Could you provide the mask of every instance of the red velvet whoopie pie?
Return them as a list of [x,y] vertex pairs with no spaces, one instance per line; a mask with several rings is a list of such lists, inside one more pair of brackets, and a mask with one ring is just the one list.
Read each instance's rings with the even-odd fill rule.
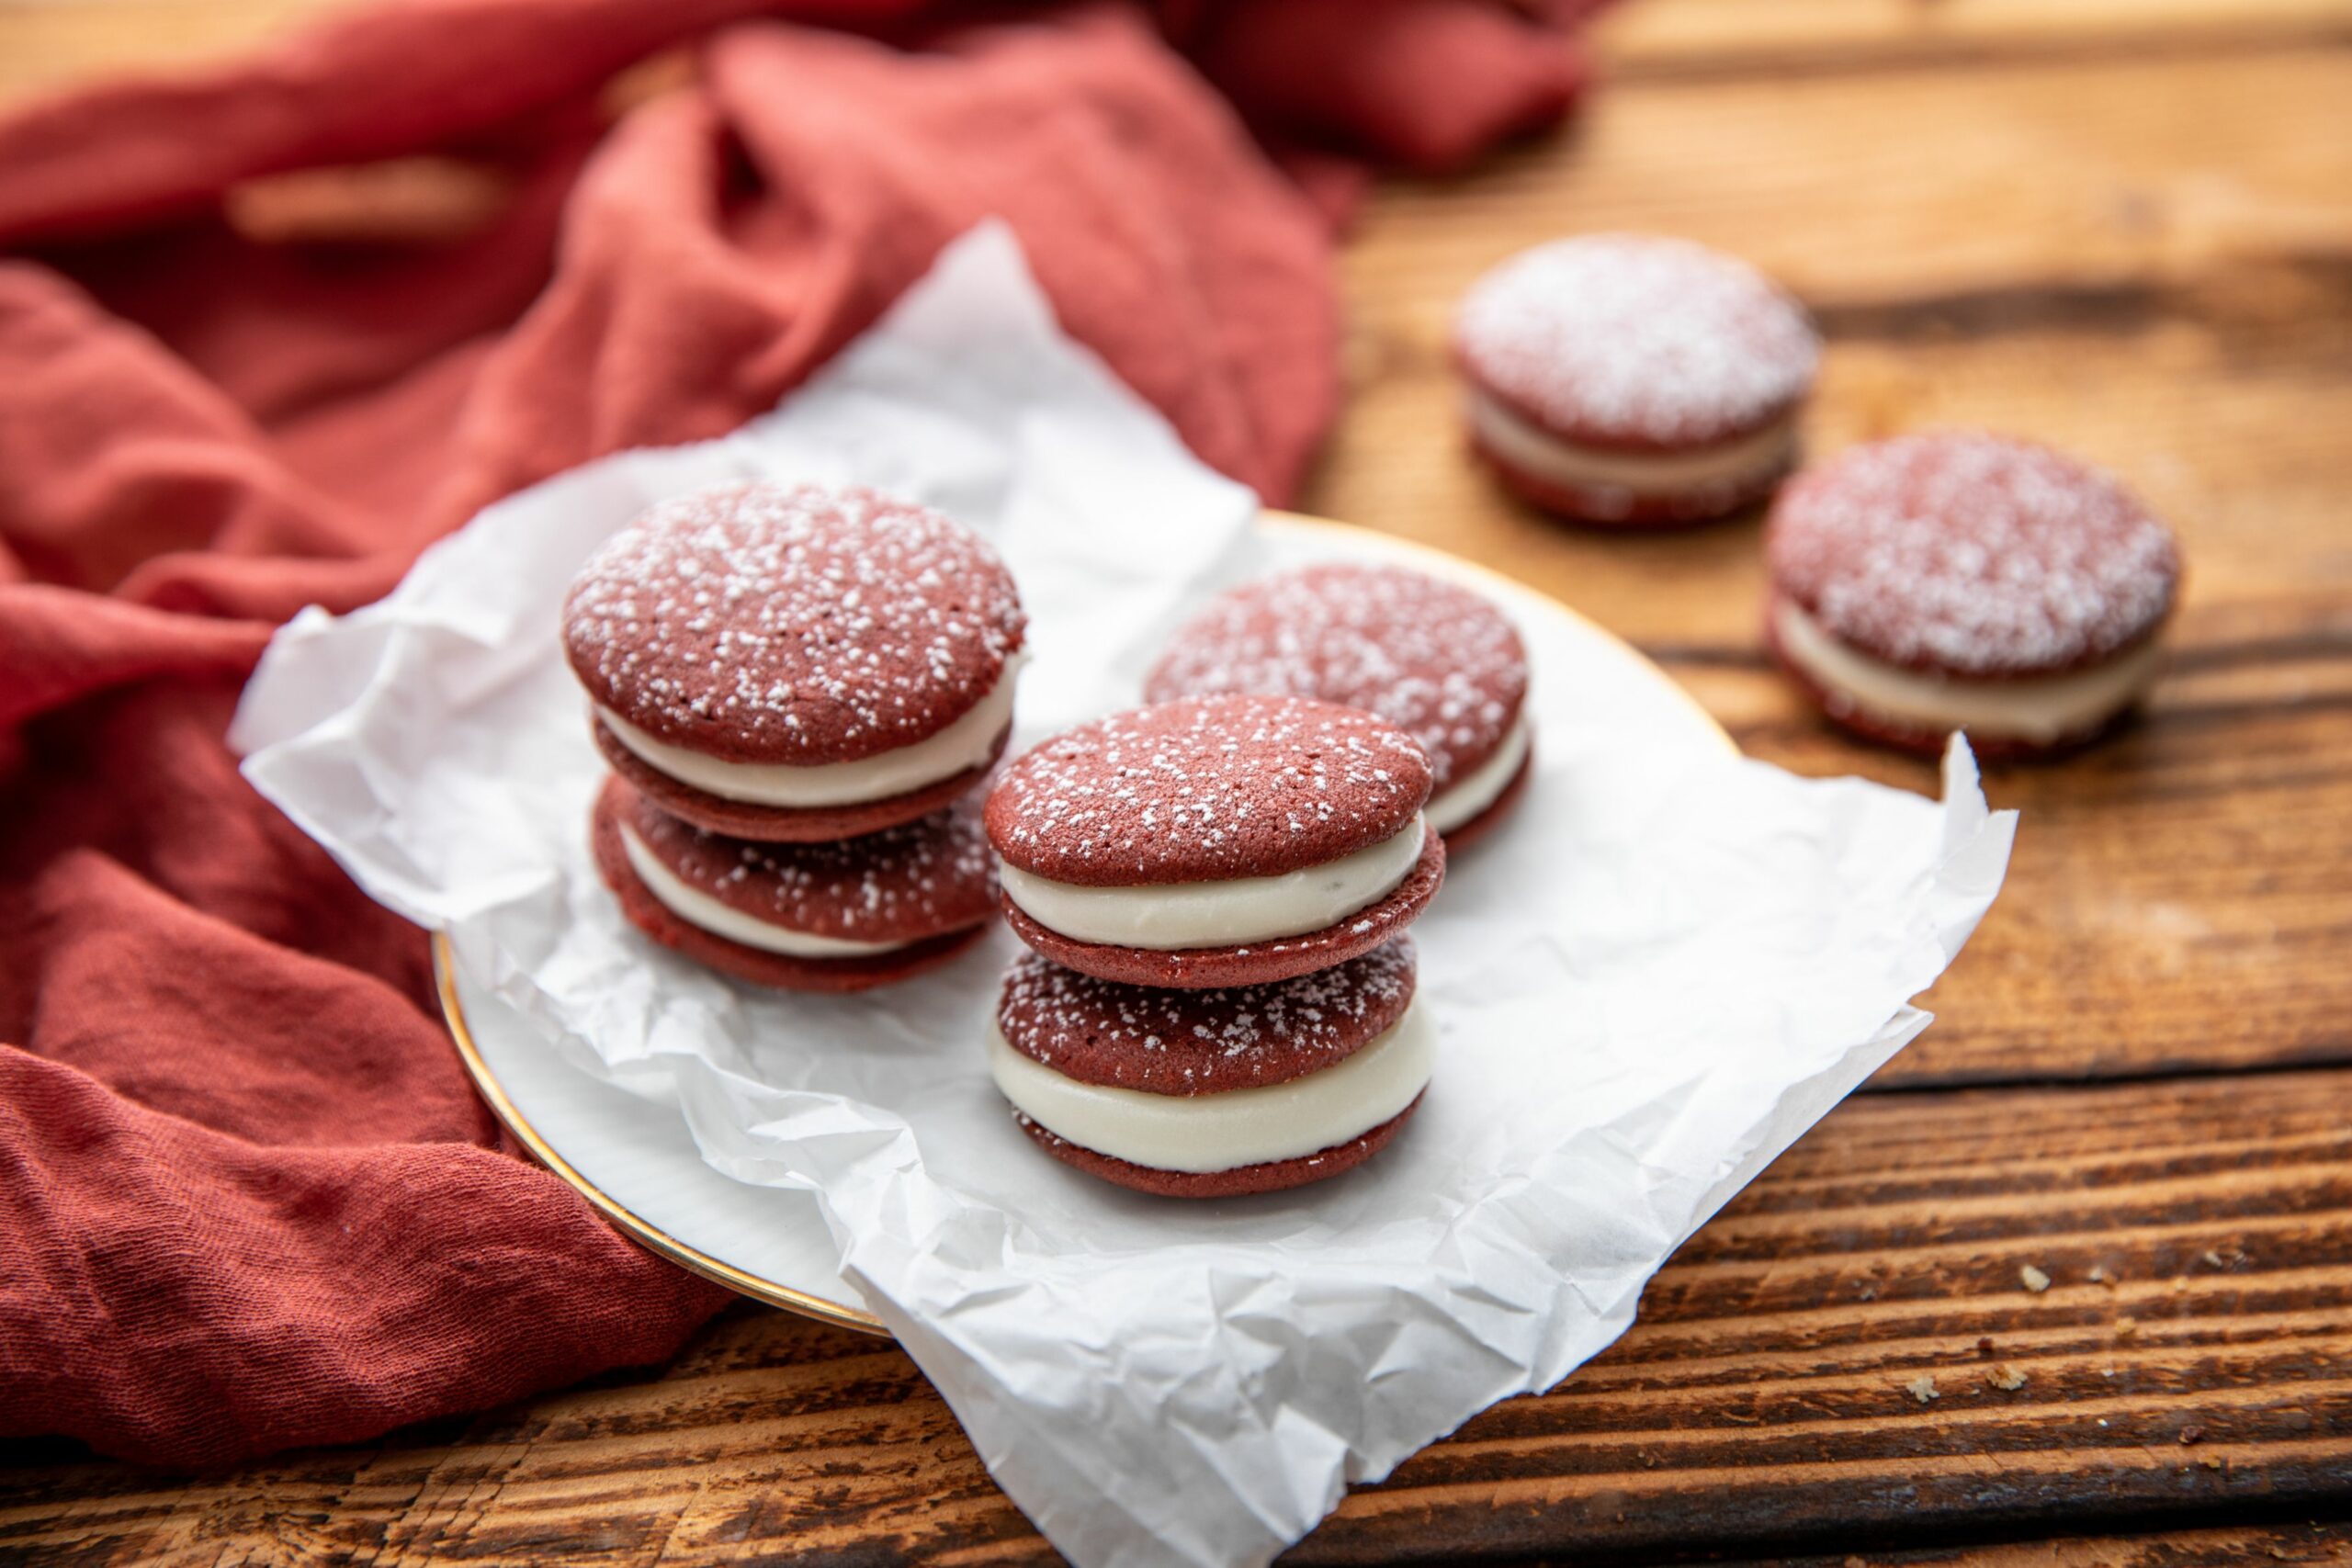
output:
[[1101,718],[1047,740],[1006,766],[988,799],[984,821],[998,856],[1007,920],[1023,942],[1062,964],[1102,978],[1139,986],[1199,987],[1264,984],[1335,964],[1386,942],[1424,909],[1444,876],[1445,846],[1421,816],[1433,777],[1427,754],[1407,731],[1366,713],[1302,698],[1235,694],[1169,702]]
[[2126,716],[2161,669],[2160,636],[2177,600],[2181,558],[2172,531],[2113,477],[2047,447],[1979,432],[1924,433],[1858,446],[1804,471],[1781,491],[1767,525],[1766,640],[1781,667],[1842,727],[1888,745],[1933,756],[1954,729],[1966,731],[1978,755],[1994,761],[2057,756],[2099,738]]
[[562,635],[571,668],[593,702],[595,739],[613,769],[668,813],[715,833],[773,841],[821,841],[866,833],[926,816],[979,784],[1006,745],[1026,623],[1011,575],[985,540],[937,512],[864,491],[753,484],[722,486],[661,503],[612,536],[582,567],[566,600]]
[[1685,240],[1656,235],[1599,234],[1553,241],[1509,259],[1478,280],[1466,296],[1454,324],[1453,355],[1465,389],[1471,445],[1506,486],[1542,509],[1587,525],[1632,527],[1689,524],[1722,516],[1767,495],[1795,459],[1798,416],[1818,368],[1820,341],[1804,310],[1792,297],[1747,264]]

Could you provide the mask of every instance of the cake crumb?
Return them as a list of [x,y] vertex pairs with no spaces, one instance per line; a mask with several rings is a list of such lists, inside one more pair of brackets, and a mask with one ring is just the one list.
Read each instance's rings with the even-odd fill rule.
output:
[[2028,1290],[2035,1293],[2044,1292],[2050,1288],[2052,1281],[2051,1277],[2040,1268],[2030,1264],[2020,1268],[2019,1276],[2021,1281]]
[[1988,1386],[2005,1392],[2014,1392],[2025,1386],[2028,1381],[2027,1375],[2006,1364],[1996,1366],[1986,1376],[1985,1381]]
[[1932,1402],[1939,1396],[1933,1374],[1922,1373],[1905,1383],[1904,1388],[1917,1403],[1923,1405]]

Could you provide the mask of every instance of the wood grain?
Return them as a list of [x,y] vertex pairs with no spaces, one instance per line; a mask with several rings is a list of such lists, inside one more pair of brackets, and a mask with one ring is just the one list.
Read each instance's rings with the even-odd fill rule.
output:
[[[2116,467],[2180,525],[2192,562],[2174,664],[2138,728],[2074,762],[1991,774],[1993,800],[2025,812],[2009,889],[1929,1003],[1939,1022],[1883,1076],[1771,1168],[1653,1281],[1635,1329],[1556,1392],[1500,1405],[1348,1501],[1295,1555],[1302,1562],[1787,1561],[2041,1568],[2352,1561],[2352,0],[1634,0],[1602,24],[1607,85],[1575,131],[1454,180],[1384,182],[1342,253],[1352,398],[1306,505],[1469,554],[1546,589],[1644,646],[1723,718],[1750,753],[1802,771],[1933,787],[1925,766],[1849,745],[1810,716],[1758,655],[1756,520],[1655,539],[1603,538],[1555,526],[1508,503],[1461,457],[1442,346],[1451,305],[1476,273],[1517,247],[1576,229],[1665,228],[1746,254],[1792,283],[1821,318],[1832,346],[1807,437],[1815,451],[1928,423],[1981,423],[2035,434]],[[723,1319],[673,1364],[347,1450],[291,1454],[217,1476],[163,1476],[21,1443],[0,1458],[0,1562],[608,1562],[1046,1563],[1054,1557],[993,1485],[945,1407],[901,1353],[868,1338],[745,1308]],[[0,101],[113,67],[204,58],[336,0],[0,0]]]
[[[1601,23],[1602,46],[1614,83],[1665,78],[1879,70],[1900,65],[1970,68],[1992,60],[2072,58],[2326,47],[2352,37],[2352,4],[2345,0],[2069,0],[2062,6],[2025,0],[1807,0],[1804,5],[1759,5],[1751,0],[1655,0],[1619,7]],[[0,99],[53,88],[97,73],[201,63],[296,24],[347,6],[352,0],[0,0]]]
[[1494,257],[1556,232],[1614,225],[1677,229],[1763,260],[1806,295],[1831,341],[1808,439],[1816,452],[1920,425],[1971,424],[2030,433],[2116,468],[2180,527],[2191,562],[2177,663],[2135,733],[2065,767],[2004,770],[1989,783],[1994,801],[2026,812],[2009,889],[1930,1002],[1942,1019],[1881,1083],[2026,1079],[2352,1060],[2352,985],[2321,958],[2352,938],[2352,140],[2339,105],[2352,101],[2352,48],[2304,52],[1984,65],[1953,75],[1900,70],[1787,82],[1620,83],[1599,104],[1573,156],[1547,149],[1473,183],[1385,188],[1342,261],[1352,303],[1351,405],[1306,506],[1456,549],[1527,579],[1645,648],[1713,708],[1751,754],[1813,774],[1860,773],[1932,791],[1933,771],[1838,740],[1764,665],[1756,630],[1762,588],[1757,520],[1637,540],[1561,527],[1510,502],[1459,451],[1444,335],[1453,300]]
[[2274,1503],[2338,1503],[2352,1451],[2352,1079],[2320,1073],[2084,1089],[1888,1096],[1849,1102],[1692,1240],[1645,1292],[1642,1320],[1616,1348],[1550,1395],[1499,1405],[1349,1502],[1298,1555],[1301,1562],[1389,1561],[1414,1540],[1476,1540],[1483,1551],[1741,1549],[1801,1540],[1827,1517],[1880,1542],[1928,1541],[1958,1526],[1983,1531],[2205,1507],[2257,1492]]
[[2252,1525],[2121,1536],[2080,1536],[1967,1546],[1944,1545],[1893,1551],[1849,1552],[1777,1559],[1780,1568],[2276,1568],[2276,1564],[2344,1564],[2352,1562],[2352,1526],[2320,1519],[2277,1525]]
[[1351,403],[1306,507],[1454,548],[1519,573],[1638,642],[1750,646],[1761,579],[1751,524],[1640,540],[1561,528],[1508,502],[1459,453],[1445,334],[1453,301],[1486,265],[1559,232],[1623,226],[1682,232],[1753,258],[1790,283],[1821,316],[1832,343],[1806,435],[1817,453],[1904,428],[1955,423],[2025,432],[2115,468],[2181,528],[2191,558],[2190,603],[2298,599],[2317,584],[2352,582],[2352,547],[2340,497],[2352,460],[2340,433],[2352,426],[2352,143],[2340,106],[2352,99],[2352,51],[2074,66],[2000,66],[1952,76],[1895,73],[1811,82],[1622,87],[1599,100],[1574,145],[1532,152],[1471,183],[1384,188],[1341,259],[1351,308]]
[[349,0],[0,0],[0,100],[28,97],[99,74],[147,69],[177,69],[201,63],[249,46],[257,39],[347,4]]
[[[2136,727],[2094,753],[2060,766],[1997,769],[1986,780],[1991,800],[2023,812],[2008,884],[1967,951],[1927,1000],[1939,1021],[1873,1081],[1878,1086],[2148,1074],[2352,1060],[2352,990],[2339,962],[2352,940],[2352,615],[2322,600],[2299,614],[2245,615],[2191,609],[2174,667]],[[1665,661],[1722,716],[1748,754],[1813,774],[1860,773],[1928,793],[1937,786],[1929,766],[1859,749],[1837,737],[1749,648],[1722,653],[1670,652]]]
[[2129,57],[2194,56],[2331,47],[2352,36],[2352,8],[2338,0],[2075,0],[2057,6],[2029,0],[1955,0],[1926,5],[1898,0],[1813,0],[1795,6],[1756,5],[1746,0],[1674,0],[1671,4],[1620,7],[1600,23],[1613,82],[1717,81],[1738,76],[1788,79],[1812,74],[1913,69],[1972,71],[1987,64],[2026,60],[2108,62]]
[[[1928,1550],[1959,1528],[1987,1537],[2209,1517],[2236,1503],[2344,1514],[2352,1460],[2352,1074],[2290,1073],[2172,1083],[1874,1096],[1843,1106],[1686,1246],[1646,1292],[1639,1323],[1615,1348],[1552,1393],[1501,1404],[1349,1500],[1293,1557],[1301,1563],[1430,1562],[1575,1551],[1580,1562],[1806,1547],[1825,1536],[1874,1550]],[[621,1568],[677,1561],[1037,1562],[1051,1558],[992,1485],[944,1407],[895,1348],[786,1316],[732,1314],[657,1380],[621,1379],[366,1449],[297,1454],[200,1481],[96,1464],[20,1466],[0,1513],[0,1556],[28,1562],[210,1561],[293,1540],[311,1557],[524,1564],[554,1542]]]

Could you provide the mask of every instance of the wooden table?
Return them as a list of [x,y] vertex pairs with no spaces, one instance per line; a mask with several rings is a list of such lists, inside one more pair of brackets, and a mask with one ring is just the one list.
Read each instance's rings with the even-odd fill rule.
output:
[[[1990,775],[1992,799],[2025,813],[2009,887],[1932,1002],[1939,1023],[1687,1246],[1651,1285],[1631,1334],[1555,1392],[1497,1407],[1348,1501],[1295,1555],[1303,1563],[1535,1558],[1646,1563],[1702,1556],[1997,1564],[2352,1561],[2352,4],[2303,0],[1638,0],[1603,28],[1609,81],[1575,130],[1458,180],[1382,186],[1345,254],[1352,401],[1306,507],[1447,546],[1521,576],[1628,636],[1691,687],[1751,753],[1808,773],[1856,773],[1926,791],[1928,768],[1845,745],[1810,717],[1758,655],[1756,525],[1635,540],[1565,532],[1505,503],[1458,456],[1442,345],[1448,309],[1476,272],[1518,246],[1573,228],[1678,231],[1752,257],[1805,297],[1831,339],[1813,448],[1939,422],[2030,433],[2119,468],[2182,529],[2192,566],[2176,664],[2138,729],[2073,763]],[[673,1364],[355,1449],[298,1453],[198,1480],[34,1454],[0,1495],[0,1556],[73,1560],[664,1562],[1022,1563],[1051,1560],[908,1359],[876,1340],[745,1307],[727,1314]],[[0,93],[139,58],[226,47],[311,0],[0,0]]]

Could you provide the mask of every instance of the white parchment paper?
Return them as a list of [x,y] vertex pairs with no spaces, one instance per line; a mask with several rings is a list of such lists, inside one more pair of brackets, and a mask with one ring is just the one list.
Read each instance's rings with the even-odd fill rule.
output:
[[1679,1242],[1929,1020],[1910,1005],[1955,955],[2000,886],[2015,821],[1987,811],[1964,749],[1948,758],[1942,805],[1858,781],[1809,782],[1735,758],[1664,679],[1600,635],[1490,582],[1530,636],[1539,773],[1514,819],[1459,860],[1419,937],[1423,994],[1442,1031],[1441,1068],[1418,1118],[1379,1159],[1330,1184],[1241,1201],[1188,1206],[1099,1186],[1034,1151],[989,1086],[980,1043],[1008,936],[924,979],[861,998],[798,998],[734,987],[656,947],[626,926],[588,862],[583,824],[601,769],[558,644],[558,609],[571,572],[602,537],[656,499],[733,476],[864,481],[941,506],[989,535],[1014,569],[1035,624],[1020,740],[1125,705],[1163,633],[1209,590],[1284,558],[1357,549],[1345,536],[1268,537],[1250,495],[1191,459],[1162,421],[1057,330],[1006,231],[988,226],[961,241],[887,320],[778,411],[715,443],[614,456],[506,499],[428,552],[390,598],[345,618],[310,611],[279,632],[232,730],[249,777],[389,907],[450,935],[462,962],[577,1066],[647,1096],[649,1115],[684,1114],[707,1162],[741,1181],[814,1190],[849,1278],[941,1388],[1001,1483],[1059,1548],[1082,1565],[1261,1563],[1311,1528],[1341,1496],[1498,1398],[1553,1384],[1627,1327],[1641,1287]]

